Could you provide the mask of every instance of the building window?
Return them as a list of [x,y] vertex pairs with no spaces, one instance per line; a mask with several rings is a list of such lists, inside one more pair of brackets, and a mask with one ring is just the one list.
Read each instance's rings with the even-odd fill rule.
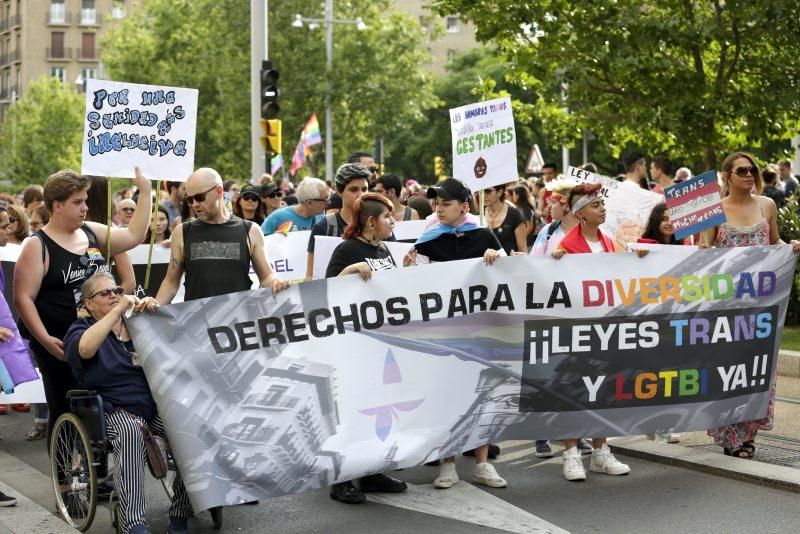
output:
[[65,67],[50,67],[50,73],[51,77],[54,77],[58,79],[64,84],[66,80],[65,71]]
[[51,0],[49,14],[49,22],[56,24],[62,24],[66,22],[65,0]]
[[64,40],[65,32],[51,32],[51,44],[49,57],[54,58],[65,58]]
[[126,15],[125,4],[123,0],[115,0],[112,6],[112,10],[111,14],[113,19],[123,19]]
[[460,22],[459,21],[459,17],[455,16],[446,16],[446,31],[449,33],[458,33],[460,30],[459,26]]
[[91,32],[92,33],[83,33],[82,38],[81,59],[96,59],[95,46],[95,33]]
[[446,62],[448,63],[452,63],[456,57],[458,52],[454,49],[447,49],[446,54]]
[[81,24],[96,24],[96,15],[95,0],[82,0],[81,19]]

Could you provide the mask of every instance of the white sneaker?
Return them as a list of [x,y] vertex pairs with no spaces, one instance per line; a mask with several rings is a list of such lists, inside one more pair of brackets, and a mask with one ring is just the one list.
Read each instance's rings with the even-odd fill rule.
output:
[[614,475],[623,475],[630,472],[630,467],[627,465],[618,461],[611,452],[607,444],[605,444],[599,449],[595,449],[592,454],[589,468],[591,472],[596,472]]
[[581,459],[581,455],[576,446],[563,452],[563,475],[566,480],[573,481],[580,481],[586,479],[586,473]]
[[499,476],[494,467],[494,466],[487,462],[476,464],[475,473],[474,472],[473,482],[495,488],[502,488],[507,486],[507,481]]
[[438,477],[433,482],[434,487],[438,489],[447,489],[451,487],[459,481],[459,479],[454,462],[443,462],[440,467],[440,472]]

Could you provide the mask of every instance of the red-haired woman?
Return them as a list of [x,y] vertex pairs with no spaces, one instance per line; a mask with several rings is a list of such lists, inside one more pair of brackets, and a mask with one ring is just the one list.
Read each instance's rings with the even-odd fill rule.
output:
[[[559,260],[564,254],[585,253],[611,253],[616,252],[614,241],[598,228],[605,222],[606,214],[603,197],[600,193],[601,184],[584,182],[572,188],[568,196],[568,206],[580,222],[560,241],[559,248],[550,255]],[[593,448],[590,464],[590,471],[614,475],[623,475],[630,472],[629,466],[617,460],[611,452],[604,437],[591,440]],[[563,457],[563,474],[566,479],[571,481],[587,479],[578,447],[578,439],[564,440],[565,450]],[[637,252],[640,257],[646,255],[647,250]]]
[[[355,202],[352,213],[352,220],[344,230],[342,242],[335,248],[326,270],[326,278],[357,274],[365,281],[369,280],[373,271],[393,269],[397,266],[391,254],[383,241],[391,237],[395,221],[392,216],[393,204],[382,195],[374,193],[366,193]],[[351,480],[331,485],[330,495],[332,499],[348,504],[358,504],[366,501],[365,492],[376,492],[399,493],[407,489],[406,483],[383,474],[379,473],[360,478],[360,489],[355,487]],[[404,258],[404,265],[410,265],[415,261],[411,253]]]
[[[722,201],[722,207],[726,217],[726,222],[709,230],[703,234],[703,246],[713,245],[719,247],[761,246],[785,243],[779,237],[777,223],[777,208],[774,201],[770,197],[760,196],[764,184],[754,157],[744,152],[737,152],[728,156],[722,163],[722,178],[729,193]],[[764,418],[752,421],[747,421],[708,430],[709,436],[713,437],[716,444],[723,447],[725,454],[740,458],[752,458],[755,453],[755,440],[758,430],[771,430],[773,422],[775,391],[775,381],[773,380],[767,412]],[[795,254],[800,250],[800,241],[791,241]]]

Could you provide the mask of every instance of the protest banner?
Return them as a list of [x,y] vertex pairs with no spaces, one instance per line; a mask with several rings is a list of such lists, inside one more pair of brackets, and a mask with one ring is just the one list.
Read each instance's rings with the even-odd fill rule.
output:
[[671,246],[639,259],[632,253],[608,254],[588,269],[583,255],[506,257],[487,268],[480,258],[376,272],[368,283],[351,275],[296,285],[272,297],[270,290],[244,292],[163,307],[155,315],[140,314],[127,322],[195,510],[308,490],[373,473],[407,467],[505,439],[560,439],[583,435],[608,436],[699,430],[762,417],[766,414],[796,257],[789,246],[698,249]]
[[670,220],[675,228],[675,235],[676,239],[682,239],[726,222],[726,217],[723,211],[716,171],[712,170],[685,181],[665,188],[664,195],[669,213]]
[[195,137],[198,91],[194,89],[126,83],[97,79],[88,79],[86,91],[86,106],[81,173],[87,175],[134,178],[134,167],[138,166],[146,178],[176,181],[186,181],[194,169]]
[[629,244],[635,242],[644,230],[653,207],[663,201],[663,196],[641,188],[625,186],[613,179],[570,166],[567,170],[566,176],[573,179],[593,183],[601,183],[603,187],[601,192],[605,199],[606,217],[605,223],[600,226],[601,230],[614,240],[620,250],[626,250]]
[[450,110],[453,163],[453,176],[462,182],[474,192],[518,179],[517,166],[516,135],[510,97],[505,97],[460,107]]

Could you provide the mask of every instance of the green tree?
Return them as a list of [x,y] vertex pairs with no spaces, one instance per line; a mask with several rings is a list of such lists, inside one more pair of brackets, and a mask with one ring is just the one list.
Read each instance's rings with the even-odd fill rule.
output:
[[539,0],[535,2],[507,2],[500,0],[435,0],[431,3],[441,14],[457,12],[476,24],[478,40],[495,43],[508,65],[507,78],[527,91],[532,114],[540,118],[552,143],[574,144],[583,129],[593,132],[617,153],[631,143],[670,155],[675,159],[700,162],[706,168],[714,168],[726,153],[740,148],[757,149],[779,146],[799,131],[800,101],[800,65],[796,59],[800,53],[800,5],[794,0],[587,0]]
[[[199,88],[196,166],[209,165],[231,178],[245,178],[250,167],[250,24],[249,3],[238,0],[144,0],[137,10],[108,34],[103,43],[103,60],[113,79],[142,83],[154,83]],[[426,58],[423,32],[418,22],[393,10],[388,0],[337,2],[335,16],[340,19],[363,18],[368,28],[361,32],[351,25],[335,25],[334,70],[330,77],[334,115],[335,164],[341,163],[350,151],[371,148],[376,136],[403,129],[435,102],[430,78],[420,69]],[[324,100],[326,81],[324,31],[292,28],[295,13],[321,17],[319,2],[308,0],[288,0],[269,3],[269,56],[280,75],[280,101],[283,124],[283,154],[287,167],[305,122],[316,112],[324,133]],[[317,146],[310,167],[321,174],[315,164],[321,160]]]
[[12,182],[15,188],[20,189],[31,183],[42,183],[47,176],[63,168],[80,169],[83,129],[82,113],[85,105],[83,97],[55,78],[42,78],[31,83],[22,97],[10,106],[4,120],[0,142],[0,176]]

